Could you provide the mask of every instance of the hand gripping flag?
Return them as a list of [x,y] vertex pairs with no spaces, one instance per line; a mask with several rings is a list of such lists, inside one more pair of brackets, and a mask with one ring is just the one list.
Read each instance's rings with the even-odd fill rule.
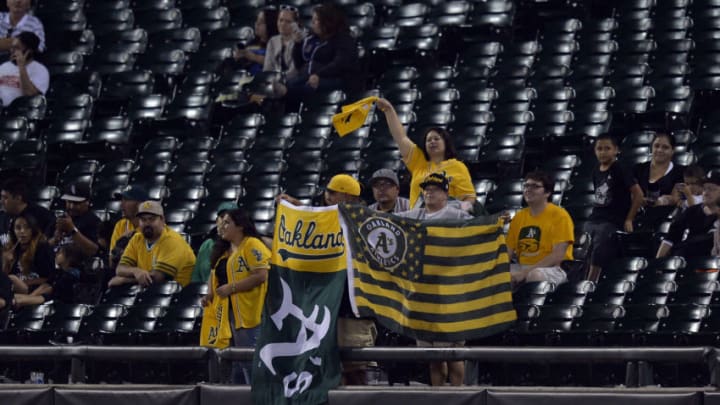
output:
[[336,334],[336,319],[346,282],[345,249],[336,206],[326,207],[296,207],[286,201],[281,201],[276,216],[271,263],[271,270],[268,275],[268,290],[262,318],[262,323],[253,361],[252,392],[254,404],[319,404],[327,402],[327,391],[339,385],[341,373]]
[[333,116],[332,119],[333,126],[341,137],[356,130],[364,125],[372,105],[379,97],[372,96],[360,100],[354,103],[348,105],[342,106],[342,112]]
[[353,309],[359,316],[374,318],[388,329],[412,338],[430,341],[457,341],[481,338],[503,331],[514,323],[516,316],[512,303],[508,256],[501,224],[493,217],[479,217],[463,221],[453,220],[421,221],[378,213],[359,205],[341,204],[340,209],[348,259],[348,268],[354,268],[350,292]]

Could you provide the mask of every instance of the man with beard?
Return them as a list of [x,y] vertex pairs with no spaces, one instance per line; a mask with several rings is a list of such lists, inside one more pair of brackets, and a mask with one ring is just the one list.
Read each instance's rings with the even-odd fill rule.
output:
[[195,261],[195,256],[192,249],[181,235],[166,226],[164,218],[164,212],[160,203],[156,201],[146,201],[141,203],[137,213],[139,232],[131,238],[117,267],[115,277],[110,280],[109,287],[129,283],[137,283],[144,287],[154,283],[174,280],[183,286],[189,284]]
[[99,247],[97,241],[98,229],[101,221],[90,209],[90,197],[91,193],[89,185],[83,182],[69,185],[61,197],[65,202],[65,211],[60,212],[57,216],[54,235],[49,241],[51,246],[56,247],[73,244],[78,247],[83,254],[87,257],[93,256],[97,252]]
[[372,189],[374,198],[376,202],[370,205],[369,208],[377,211],[391,213],[397,213],[406,211],[410,209],[408,199],[403,197],[399,197],[400,189],[399,180],[395,172],[390,169],[383,168],[374,172],[369,183]]

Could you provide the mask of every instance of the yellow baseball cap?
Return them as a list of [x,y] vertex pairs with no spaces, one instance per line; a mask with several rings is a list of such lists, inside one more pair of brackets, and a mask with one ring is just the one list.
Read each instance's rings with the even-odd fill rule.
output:
[[326,188],[332,191],[346,193],[353,196],[360,196],[361,192],[361,187],[359,182],[355,179],[349,175],[345,174],[340,174],[331,178]]

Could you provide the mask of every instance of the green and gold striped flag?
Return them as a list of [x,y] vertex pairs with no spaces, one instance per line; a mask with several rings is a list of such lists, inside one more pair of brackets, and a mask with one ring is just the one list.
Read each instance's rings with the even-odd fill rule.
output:
[[493,217],[479,217],[464,221],[453,220],[426,222],[379,213],[361,206],[344,204],[340,206],[341,217],[348,261],[347,269],[354,269],[350,291],[351,301],[356,314],[363,317],[373,317],[389,329],[409,337],[431,341],[457,341],[481,338],[500,332],[512,325],[516,318],[512,303],[508,256],[501,224]]

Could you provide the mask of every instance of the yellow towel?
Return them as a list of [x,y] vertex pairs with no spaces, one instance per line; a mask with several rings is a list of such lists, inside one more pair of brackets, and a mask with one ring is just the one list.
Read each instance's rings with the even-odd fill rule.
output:
[[332,119],[333,126],[341,137],[360,128],[365,122],[373,103],[377,100],[378,97],[372,96],[360,100],[354,103],[348,105],[342,106],[342,112],[333,116]]

